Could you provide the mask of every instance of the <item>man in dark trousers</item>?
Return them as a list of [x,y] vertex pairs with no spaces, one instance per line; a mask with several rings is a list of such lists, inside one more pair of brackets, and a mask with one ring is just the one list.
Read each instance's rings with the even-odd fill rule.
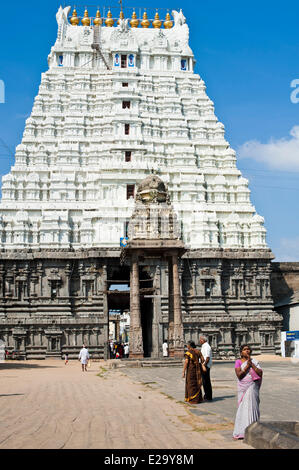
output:
[[204,392],[204,399],[208,401],[212,401],[212,388],[210,378],[210,371],[212,364],[212,350],[209,344],[208,345],[208,340],[205,336],[201,336],[199,340],[201,345],[201,352],[204,358],[204,364],[206,368],[206,372],[202,371],[202,376]]

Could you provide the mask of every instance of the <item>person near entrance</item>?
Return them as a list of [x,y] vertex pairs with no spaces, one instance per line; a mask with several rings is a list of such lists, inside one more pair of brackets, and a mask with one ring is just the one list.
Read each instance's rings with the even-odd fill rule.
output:
[[129,347],[128,343],[125,343],[124,350],[124,357],[127,358],[129,357]]
[[185,401],[191,404],[197,404],[203,402],[201,386],[202,388],[202,369],[200,365],[205,361],[201,353],[196,347],[195,343],[193,341],[189,341],[187,344],[188,351],[185,354],[185,360],[184,364],[182,377],[185,378]]
[[69,364],[68,363],[68,353],[65,353],[65,365]]
[[168,357],[168,344],[167,340],[164,340],[164,342],[162,346],[163,356],[164,357]]
[[80,351],[79,355],[79,359],[81,363],[83,373],[85,371],[87,371],[87,366],[89,358],[89,354],[88,350],[84,344],[83,344],[82,348]]
[[210,372],[212,364],[212,350],[210,345],[209,345],[207,337],[201,335],[200,340],[201,348],[201,352],[204,358],[204,362],[203,365],[206,366],[202,368],[202,376],[204,392],[204,399],[208,401],[212,401],[212,387],[210,379]]

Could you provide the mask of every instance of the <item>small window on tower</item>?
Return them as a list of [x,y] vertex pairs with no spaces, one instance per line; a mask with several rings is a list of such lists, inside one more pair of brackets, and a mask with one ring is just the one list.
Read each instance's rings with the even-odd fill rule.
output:
[[132,196],[134,199],[135,186],[136,185],[127,185],[127,199],[130,199]]
[[128,59],[128,63],[129,67],[134,67],[135,63],[135,59],[133,54],[130,54]]
[[182,59],[181,62],[181,69],[182,71],[186,71],[187,69],[187,61],[186,59]]
[[120,65],[119,54],[115,54],[114,61],[114,66],[117,67]]
[[122,104],[122,108],[125,109],[130,109],[130,103],[131,105],[130,101],[123,101]]
[[129,124],[125,124],[125,135],[129,135],[130,133],[130,125]]
[[122,87],[128,87],[128,83],[124,82],[122,83]]
[[206,298],[210,298],[211,296],[211,281],[209,280],[205,280],[205,296]]
[[51,281],[51,299],[53,300],[57,298],[58,294],[58,286],[57,281]]
[[130,162],[131,160],[132,152],[130,151],[126,151],[125,154],[125,160],[126,162]]
[[127,66],[127,55],[121,55],[121,68],[126,68]]
[[58,64],[59,66],[63,66],[63,55],[60,55],[58,58]]

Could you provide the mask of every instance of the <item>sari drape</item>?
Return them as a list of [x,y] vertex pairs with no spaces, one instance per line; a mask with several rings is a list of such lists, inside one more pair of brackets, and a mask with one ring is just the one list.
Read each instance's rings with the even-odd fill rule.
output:
[[192,404],[196,404],[203,401],[202,396],[202,389],[201,391],[202,383],[202,377],[200,364],[199,360],[200,356],[200,352],[195,349],[189,349],[185,354],[185,358],[188,359],[188,363],[186,372],[185,391],[185,401]]
[[[250,424],[259,420],[260,416],[259,403],[260,403],[259,392],[262,380],[251,368],[244,378],[238,381],[238,406],[233,434],[234,439],[240,439],[245,437],[245,430]],[[242,364],[240,360],[236,361],[235,368],[241,367],[242,371],[247,366],[247,360]],[[257,368],[262,369],[256,360],[252,359],[252,361]]]

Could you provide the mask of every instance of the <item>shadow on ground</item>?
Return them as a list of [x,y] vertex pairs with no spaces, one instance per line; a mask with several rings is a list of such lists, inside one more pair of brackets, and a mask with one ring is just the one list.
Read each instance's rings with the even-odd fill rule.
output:
[[[228,395],[224,396],[218,397],[213,398],[212,402],[215,402],[224,400],[229,398],[233,398],[236,396],[234,395]],[[206,403],[210,403],[208,402],[203,402]]]
[[14,394],[0,394],[0,397],[4,397],[15,396],[21,396],[25,395],[21,393],[18,393]]
[[29,364],[31,363],[26,361],[24,362],[20,361],[17,362],[9,362],[0,363],[0,371],[3,370],[22,369],[27,369],[36,368],[34,369],[41,368],[56,368],[56,366],[54,364],[53,366],[49,365]]

